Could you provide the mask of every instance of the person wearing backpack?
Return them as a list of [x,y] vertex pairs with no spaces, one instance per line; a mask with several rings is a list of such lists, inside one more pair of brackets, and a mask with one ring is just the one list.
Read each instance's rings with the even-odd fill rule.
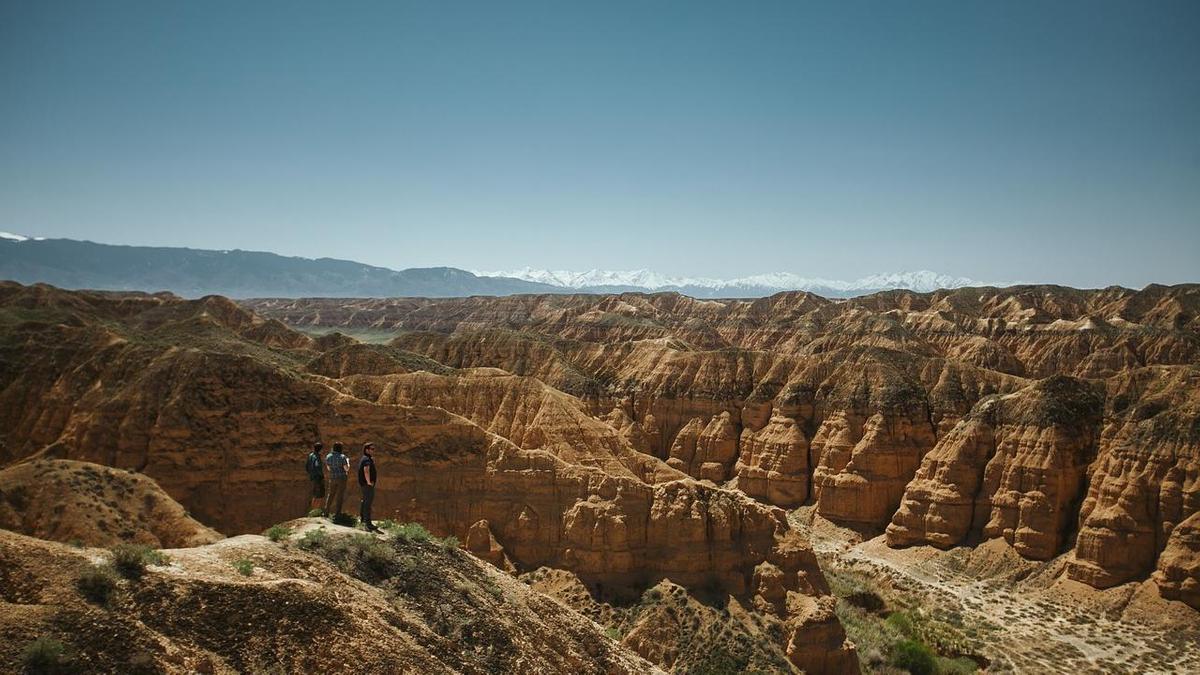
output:
[[341,514],[346,488],[350,463],[349,459],[343,452],[343,445],[339,442],[334,442],[332,451],[325,457],[325,464],[328,470],[328,488],[325,503],[326,515],[334,519]]
[[308,455],[306,463],[306,472],[311,483],[309,512],[318,509],[322,509],[322,515],[325,515],[324,508],[325,488],[321,454],[324,445],[319,441],[314,443],[312,452]]

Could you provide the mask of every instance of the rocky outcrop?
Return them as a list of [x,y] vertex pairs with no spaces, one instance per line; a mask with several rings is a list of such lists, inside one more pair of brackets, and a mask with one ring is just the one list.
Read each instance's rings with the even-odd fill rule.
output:
[[1068,577],[1103,588],[1148,575],[1174,528],[1200,509],[1200,369],[1195,367],[1138,369],[1111,380],[1108,387],[1105,427],[1102,434],[1100,452],[1089,470],[1089,487],[1079,513],[1080,526],[1074,559],[1068,567]]
[[691,476],[716,483],[724,482],[737,455],[738,432],[728,412],[724,412],[709,419],[706,425],[698,418],[694,418],[677,433],[669,451],[668,465]]
[[[228,674],[263,671],[342,673],[381,672],[443,673],[490,672],[625,674],[663,672],[604,635],[595,623],[467,554],[435,544],[367,536],[329,526],[325,540],[333,546],[298,546],[298,535],[287,545],[256,536],[236,537],[205,546],[170,550],[170,566],[149,566],[138,581],[116,580],[107,603],[88,601],[77,588],[77,579],[108,555],[104,550],[71,548],[0,530],[0,566],[7,581],[0,589],[1,671],[23,673],[22,652],[38,638],[51,638],[68,646],[70,663],[53,672],[139,672]],[[371,646],[350,657],[345,646],[362,641],[367,635]],[[290,523],[307,532],[321,527],[312,521]],[[355,558],[371,545],[369,566]],[[248,575],[239,571],[238,564],[250,564]]]
[[962,543],[969,538],[1003,538],[1026,558],[1046,560],[1060,553],[1068,530],[1074,525],[1075,506],[1080,499],[1085,472],[1096,455],[1103,399],[1088,383],[1067,378],[1050,378],[1014,394],[992,398],[981,403],[928,453],[887,530],[888,544],[900,546],[926,542],[944,548]]
[[603,468],[608,474],[632,476],[647,482],[658,482],[683,478],[682,474],[663,463],[634,449],[627,439],[609,425],[589,415],[585,405],[576,398],[555,390],[532,378],[514,376],[496,369],[464,369],[449,377],[441,377],[428,372],[391,376],[358,376],[345,379],[333,385],[359,398],[387,405],[433,405],[463,416],[525,449],[544,449],[571,463]]
[[146,476],[95,464],[64,460],[35,460],[11,466],[0,472],[0,528],[50,540],[105,547],[125,542],[142,544],[156,548],[190,547],[210,543],[221,538],[220,534],[191,518],[185,510]]
[[872,529],[883,525],[895,511],[905,488],[927,450],[935,444],[934,432],[927,420],[905,416],[894,416],[879,412],[866,417],[852,413],[837,413],[824,422],[812,442],[812,452],[816,460],[813,475],[813,494],[820,514],[833,521]]
[[748,428],[742,432],[739,455],[735,470],[737,488],[751,496],[771,504],[787,508],[801,505],[807,500],[809,492],[809,444],[800,425],[795,419],[776,413],[770,417],[769,422],[756,431]]
[[1157,568],[1152,577],[1164,598],[1182,601],[1194,608],[1200,609],[1200,511],[1173,528],[1165,548],[1159,557]]

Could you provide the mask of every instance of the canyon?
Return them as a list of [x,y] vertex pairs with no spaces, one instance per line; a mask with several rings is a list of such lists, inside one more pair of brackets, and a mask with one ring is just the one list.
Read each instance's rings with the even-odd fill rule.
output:
[[[676,294],[536,295],[464,298],[185,300],[169,294],[79,292],[5,282],[0,284],[0,465],[16,485],[36,466],[54,467],[77,492],[90,488],[76,474],[106,470],[138,491],[178,501],[170,532],[144,536],[161,547],[213,547],[219,535],[246,535],[305,513],[303,458],[313,440],[377,443],[383,471],[376,511],[462,541],[466,554],[507,571],[586,616],[619,629],[620,647],[665,669],[687,672],[704,657],[669,617],[725,627],[746,639],[722,644],[739,662],[761,668],[853,673],[868,662],[844,632],[836,599],[800,512],[862,542],[871,564],[917,550],[935,556],[965,551],[1012,566],[1054,570],[1035,576],[1049,584],[1070,583],[1098,596],[1127,587],[1151,588],[1179,629],[1196,630],[1200,599],[1200,285],[1082,290],[1050,286],[885,292],[841,301],[796,291],[754,300],[696,299]],[[9,501],[0,526],[29,535],[65,541],[73,517],[29,514]]]
[[892,546],[927,544],[943,548],[1002,538],[1024,557],[1040,561],[1069,552],[1068,577],[1100,589],[1154,574],[1182,597],[1200,581],[1189,574],[1190,527],[1177,528],[1200,509],[1200,286],[1084,290],[1047,286],[945,290],[923,294],[896,290],[839,302],[804,293],[785,293],[757,300],[698,300],[673,294],[602,296],[524,296],[435,300],[261,300],[245,303],[257,313],[300,327],[396,334],[388,343],[456,368],[490,367],[532,377],[579,398],[596,417],[608,420],[638,450],[704,482],[733,487],[763,502],[787,508],[812,500],[821,517],[885,537]]

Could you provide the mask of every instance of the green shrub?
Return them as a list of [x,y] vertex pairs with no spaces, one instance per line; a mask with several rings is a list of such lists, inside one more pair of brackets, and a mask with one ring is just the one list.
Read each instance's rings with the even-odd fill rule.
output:
[[902,640],[893,645],[892,662],[895,666],[906,670],[914,675],[933,675],[935,671],[935,654],[928,646],[921,642],[914,640]]
[[319,517],[323,515],[323,510],[319,508],[315,508],[306,513],[307,517]]
[[85,547],[82,540],[76,538],[68,541],[68,544],[74,548],[80,549]]
[[902,636],[908,638],[914,637],[915,633],[914,625],[910,616],[903,612],[894,612],[886,617],[884,622],[886,626]]
[[394,537],[403,542],[428,542],[433,538],[431,534],[425,527],[418,523],[405,523],[392,526],[390,530]]
[[368,567],[378,573],[385,573],[390,565],[394,562],[396,557],[395,550],[385,542],[369,535],[356,535],[350,538],[349,546]]
[[290,527],[280,524],[276,524],[266,530],[263,534],[273,542],[279,542],[289,537],[292,531]]
[[69,649],[62,642],[46,637],[40,637],[35,640],[25,647],[22,653],[22,661],[26,672],[31,673],[46,674],[67,673],[72,671],[73,659]]
[[110,565],[103,564],[99,565],[92,565],[83,571],[76,582],[77,588],[84,598],[96,604],[103,605],[107,604],[117,586],[117,576]]
[[621,632],[617,627],[610,626],[605,629],[605,635],[610,639],[618,642],[622,639]]
[[138,579],[143,575],[147,565],[161,566],[169,563],[169,557],[162,552],[143,545],[131,544],[119,544],[111,550],[113,561],[113,565],[119,573],[129,579]]
[[312,529],[305,533],[298,543],[299,547],[302,549],[311,551],[323,548],[329,540],[328,533],[322,529]]
[[252,575],[254,568],[253,562],[248,559],[243,558],[232,563],[233,567],[241,574],[244,576],[248,576]]
[[345,570],[353,572],[360,564],[375,575],[386,575],[396,559],[395,550],[387,542],[367,534],[357,534],[350,536],[332,538],[325,544],[322,553]]
[[457,549],[460,545],[458,538],[452,535],[441,539],[437,540],[443,547],[453,549]]

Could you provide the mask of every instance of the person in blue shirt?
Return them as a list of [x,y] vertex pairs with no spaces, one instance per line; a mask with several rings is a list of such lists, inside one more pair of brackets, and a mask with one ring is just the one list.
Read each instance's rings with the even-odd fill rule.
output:
[[335,518],[341,513],[346,490],[349,467],[349,458],[344,454],[342,442],[334,442],[332,451],[325,457],[325,464],[328,471],[328,489],[325,504],[325,511],[331,518]]
[[368,531],[373,532],[381,531],[372,522],[371,510],[377,482],[377,471],[373,457],[374,451],[374,444],[369,442],[363,445],[363,454],[358,463],[357,476],[361,494],[360,516],[363,527]]

